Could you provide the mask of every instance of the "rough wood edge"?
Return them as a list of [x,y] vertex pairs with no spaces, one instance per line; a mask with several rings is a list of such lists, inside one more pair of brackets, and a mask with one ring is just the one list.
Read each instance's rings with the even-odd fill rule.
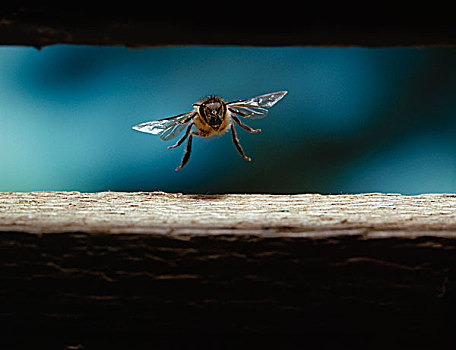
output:
[[265,237],[309,238],[313,239],[346,236],[358,236],[365,239],[398,237],[413,239],[422,236],[456,239],[456,194],[426,194],[414,196],[405,196],[394,194],[373,193],[353,195],[322,195],[318,194],[274,195],[243,194],[203,195],[185,195],[178,193],[152,192],[105,192],[91,193],[46,191],[23,193],[0,193],[0,232],[26,232],[38,234],[46,233],[73,232],[123,234],[142,234],[174,236],[183,238],[190,235],[239,235]]

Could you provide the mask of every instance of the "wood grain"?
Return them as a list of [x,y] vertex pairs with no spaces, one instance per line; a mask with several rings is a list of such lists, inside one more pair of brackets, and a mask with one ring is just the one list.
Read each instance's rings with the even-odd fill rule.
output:
[[316,194],[282,195],[231,194],[227,195],[187,195],[158,192],[130,193],[114,192],[89,193],[69,192],[32,192],[28,193],[0,193],[0,231],[18,231],[34,233],[64,232],[107,233],[140,233],[176,235],[185,234],[245,234],[313,237],[343,234],[363,234],[366,238],[405,235],[411,238],[428,234],[440,237],[455,238],[456,224],[456,194],[427,194],[416,196],[404,196],[396,194],[323,195]]

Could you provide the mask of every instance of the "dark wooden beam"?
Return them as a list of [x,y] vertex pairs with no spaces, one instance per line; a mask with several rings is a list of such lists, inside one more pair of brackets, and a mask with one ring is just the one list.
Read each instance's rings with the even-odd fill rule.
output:
[[456,44],[456,26],[452,10],[433,2],[422,7],[416,4],[402,12],[397,4],[390,7],[384,4],[368,4],[363,5],[346,2],[292,2],[218,3],[209,5],[202,3],[163,3],[131,1],[121,7],[112,3],[66,2],[58,4],[48,4],[41,2],[20,2],[11,2],[0,9],[0,44],[41,47],[56,44],[117,45],[132,47],[146,47],[162,45],[241,45],[264,46],[366,46],[370,47],[393,46],[435,46]]

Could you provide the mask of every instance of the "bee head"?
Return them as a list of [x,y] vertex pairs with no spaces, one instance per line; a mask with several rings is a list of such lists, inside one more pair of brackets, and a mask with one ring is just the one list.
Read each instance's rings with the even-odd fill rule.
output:
[[199,105],[199,112],[202,117],[209,125],[212,129],[217,130],[219,129],[225,117],[226,111],[226,105],[224,101],[220,98],[216,97],[209,97],[203,102]]

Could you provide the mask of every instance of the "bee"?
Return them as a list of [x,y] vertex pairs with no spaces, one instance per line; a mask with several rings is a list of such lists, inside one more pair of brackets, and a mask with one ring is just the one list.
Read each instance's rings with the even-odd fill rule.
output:
[[192,149],[192,142],[193,136],[197,136],[205,138],[223,134],[223,133],[231,129],[232,140],[237,150],[245,160],[250,161],[252,159],[246,156],[239,142],[235,126],[235,123],[250,133],[256,133],[261,132],[261,129],[253,129],[243,123],[239,117],[244,118],[257,119],[264,118],[268,113],[268,108],[273,106],[284,97],[287,91],[281,91],[262,95],[248,99],[226,102],[223,98],[216,96],[209,96],[193,104],[193,110],[188,112],[165,118],[136,125],[132,127],[135,130],[156,135],[160,135],[160,138],[165,141],[173,139],[185,129],[185,133],[173,146],[169,146],[168,150],[178,147],[188,138],[183,158],[180,166],[175,169],[176,171],[181,169],[186,165],[189,160]]

